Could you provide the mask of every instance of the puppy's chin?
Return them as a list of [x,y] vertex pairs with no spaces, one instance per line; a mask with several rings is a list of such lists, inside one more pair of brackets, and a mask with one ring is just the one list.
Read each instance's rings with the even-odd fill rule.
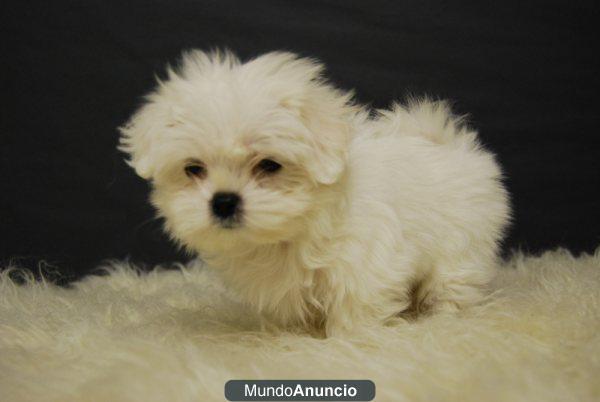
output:
[[250,219],[242,220],[230,223],[226,222],[215,224],[211,230],[212,234],[221,240],[226,242],[228,241],[247,246],[256,246],[281,243],[294,240],[301,232],[302,223],[300,217],[290,217],[289,219],[283,220],[276,225],[262,225]]

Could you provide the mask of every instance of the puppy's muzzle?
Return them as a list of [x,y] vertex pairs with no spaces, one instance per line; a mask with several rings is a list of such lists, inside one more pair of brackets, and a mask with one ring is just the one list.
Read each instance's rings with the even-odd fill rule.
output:
[[222,221],[230,221],[234,219],[238,215],[240,208],[241,203],[241,199],[239,195],[235,193],[229,192],[218,192],[213,195],[211,202],[211,207],[213,215],[217,218]]

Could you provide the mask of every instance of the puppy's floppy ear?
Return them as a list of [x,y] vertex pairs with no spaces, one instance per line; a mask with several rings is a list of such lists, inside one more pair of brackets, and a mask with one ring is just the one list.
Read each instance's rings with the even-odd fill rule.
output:
[[156,114],[158,111],[157,105],[153,103],[147,103],[140,108],[130,119],[125,125],[119,128],[121,135],[120,141],[118,149],[128,155],[127,163],[133,168],[139,176],[145,179],[149,179],[154,175],[152,160],[153,139],[158,133],[158,126],[160,121]]
[[[157,87],[149,94],[145,96],[144,103],[133,115],[126,124],[118,128],[121,135],[118,149],[128,155],[127,163],[133,168],[139,176],[145,179],[152,179],[156,172],[159,162],[155,156],[157,149],[157,145],[164,136],[167,129],[181,122],[181,111],[171,100],[174,96],[172,87],[179,84],[182,80],[178,73],[169,67],[167,67],[168,78],[165,82],[157,78]],[[193,56],[198,57],[199,52],[195,52]]]
[[320,86],[312,89],[296,108],[302,121],[311,134],[310,140],[313,151],[313,158],[306,167],[316,181],[322,184],[333,184],[340,178],[346,167],[347,152],[351,134],[351,113],[353,109],[347,104],[352,95],[342,93],[329,86],[319,84]]
[[155,155],[157,152],[157,144],[163,137],[168,127],[178,124],[180,111],[174,106],[170,106],[160,102],[160,95],[156,92],[147,97],[147,103],[140,107],[125,125],[119,128],[121,135],[120,141],[118,149],[123,152],[127,153],[129,157],[127,163],[134,168],[137,174],[144,179],[151,179],[155,174],[159,164]]
[[303,58],[289,52],[270,52],[247,63],[245,67],[250,74],[265,75],[269,78],[268,83],[270,91],[280,97],[280,104],[298,117],[310,133],[306,139],[313,150],[312,158],[305,166],[317,183],[332,184],[338,180],[345,168],[346,162],[346,154],[351,134],[351,120],[357,110],[352,104],[352,94],[336,89],[323,78],[324,65],[316,60],[309,58]]

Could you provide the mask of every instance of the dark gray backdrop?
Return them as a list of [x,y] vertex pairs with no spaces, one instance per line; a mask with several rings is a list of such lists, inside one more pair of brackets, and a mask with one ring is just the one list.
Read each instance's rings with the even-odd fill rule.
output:
[[598,14],[592,2],[515,1],[485,2],[403,1],[191,1],[7,1],[3,11],[2,107],[0,156],[1,170],[0,261],[32,267],[43,258],[70,278],[86,273],[103,259],[129,257],[147,263],[163,262],[186,257],[177,254],[162,233],[146,201],[147,187],[124,163],[115,149],[118,137],[116,127],[124,122],[154,82],[154,77],[185,48],[229,47],[245,58],[270,50],[285,49],[320,58],[327,63],[333,81],[344,88],[355,88],[359,99],[380,108],[408,94],[427,94],[453,100],[458,113],[469,113],[485,144],[498,154],[507,176],[515,208],[515,221],[505,245],[505,250],[519,248],[534,252],[563,245],[574,252],[593,251],[600,241],[600,212],[596,195],[600,185],[600,154],[598,144],[598,67],[594,31]]

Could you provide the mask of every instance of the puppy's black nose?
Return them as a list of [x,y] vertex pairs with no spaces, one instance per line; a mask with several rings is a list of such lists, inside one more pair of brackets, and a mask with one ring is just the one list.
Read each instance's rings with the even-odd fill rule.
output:
[[211,205],[213,213],[215,216],[221,219],[226,219],[234,215],[237,210],[241,200],[239,196],[235,193],[227,192],[219,192],[215,193],[211,201]]

